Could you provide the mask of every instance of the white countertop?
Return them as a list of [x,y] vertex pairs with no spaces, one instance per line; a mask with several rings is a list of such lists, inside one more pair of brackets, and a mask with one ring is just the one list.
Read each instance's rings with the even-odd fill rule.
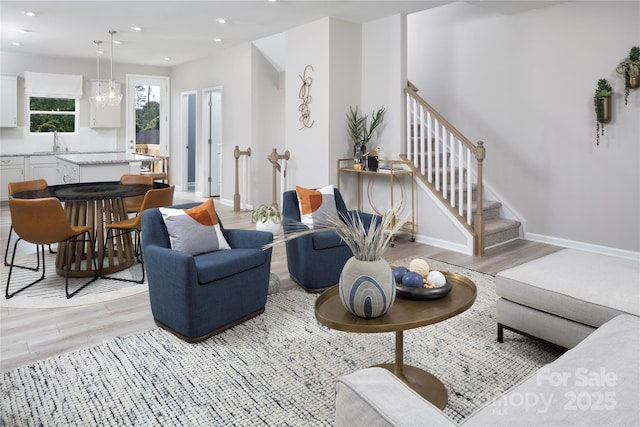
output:
[[155,158],[151,156],[147,156],[130,153],[119,152],[121,153],[95,153],[73,154],[56,154],[56,157],[61,160],[80,165],[87,164],[125,163],[138,162],[154,160]]

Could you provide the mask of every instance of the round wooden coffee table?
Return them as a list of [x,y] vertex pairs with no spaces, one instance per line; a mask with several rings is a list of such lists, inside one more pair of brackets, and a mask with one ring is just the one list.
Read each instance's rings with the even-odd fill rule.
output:
[[446,387],[434,375],[414,366],[404,365],[403,331],[424,326],[442,321],[461,313],[470,307],[475,302],[477,291],[476,286],[470,279],[455,273],[443,272],[447,279],[452,285],[452,291],[445,297],[440,299],[423,301],[409,299],[398,296],[389,311],[383,316],[372,319],[361,318],[353,315],[344,307],[340,299],[337,285],[327,290],[318,297],[315,304],[315,314],[318,321],[322,324],[330,328],[347,332],[369,333],[396,332],[395,355],[395,363],[376,365],[392,372],[415,391],[440,409],[445,407],[448,400]]

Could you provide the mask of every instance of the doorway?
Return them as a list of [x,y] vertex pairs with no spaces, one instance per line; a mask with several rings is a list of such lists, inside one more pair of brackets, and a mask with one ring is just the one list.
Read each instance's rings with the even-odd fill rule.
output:
[[196,129],[197,107],[197,91],[181,92],[182,118],[182,137],[183,145],[185,149],[183,157],[183,176],[182,180],[184,189],[188,191],[195,191],[196,183],[196,148],[197,134]]
[[222,89],[219,87],[203,89],[203,100],[202,111],[203,116],[200,149],[204,159],[203,169],[206,173],[205,185],[205,189],[204,193],[210,197],[216,197],[220,196],[221,190],[221,168],[222,136]]
[[136,145],[149,145],[157,147],[157,151],[163,155],[170,155],[169,138],[169,78],[160,76],[127,75],[127,123],[126,136],[128,143],[128,152],[136,152]]

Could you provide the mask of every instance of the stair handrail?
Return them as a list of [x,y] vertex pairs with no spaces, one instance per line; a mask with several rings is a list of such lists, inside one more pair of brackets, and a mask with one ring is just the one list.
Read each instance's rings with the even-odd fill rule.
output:
[[247,157],[251,156],[251,148],[246,148],[248,149],[242,152],[236,144],[234,151],[235,165],[235,182],[234,205],[234,212],[240,212],[240,204],[239,181],[239,158],[242,156],[247,156]]
[[[413,161],[417,174],[422,177],[427,185],[449,209],[465,228],[471,231],[473,238],[473,251],[476,256],[484,252],[483,183],[483,163],[486,153],[483,140],[475,145],[429,104],[417,94],[418,88],[408,81],[406,90],[406,117],[407,159]],[[471,176],[471,154],[476,159],[476,212],[472,219],[471,213],[472,192]],[[455,176],[455,168],[462,170],[466,162],[467,169],[466,180],[462,178],[462,172]],[[435,142],[435,162],[431,142],[425,147],[425,135],[430,140]],[[451,182],[450,189],[447,185],[447,178],[440,184],[440,170],[445,179],[449,173]],[[443,161],[447,153],[451,154],[448,161]],[[466,216],[464,212],[465,202],[467,207]],[[466,203],[463,195],[466,191]]]
[[[278,172],[282,173],[281,178],[281,187],[282,189],[281,194],[285,191],[284,185],[286,178],[286,163],[290,158],[290,154],[289,150],[285,150],[284,154],[278,154],[277,148],[273,148],[273,150],[266,159],[272,164],[272,204],[278,208],[277,195],[277,174]],[[283,168],[280,164],[279,160],[283,160]]]

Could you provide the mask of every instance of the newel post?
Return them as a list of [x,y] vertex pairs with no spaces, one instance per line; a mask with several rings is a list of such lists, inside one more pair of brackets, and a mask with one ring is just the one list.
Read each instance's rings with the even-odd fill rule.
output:
[[474,222],[474,232],[475,236],[474,241],[474,255],[480,255],[484,253],[485,239],[484,228],[483,205],[483,161],[485,157],[484,141],[478,141],[475,152],[475,156],[477,160],[477,178],[476,201],[477,207]]
[[251,154],[251,150],[250,146],[246,151],[239,150],[239,146],[236,145],[234,150],[235,166],[235,182],[234,205],[234,211],[236,212],[240,211],[240,205],[239,182],[239,159],[241,155],[245,155],[250,156]]
[[279,155],[276,148],[273,148],[273,150],[267,158],[272,164],[272,204],[277,207],[277,173],[283,171],[278,160],[289,160],[290,156],[289,150],[286,150],[284,154]]

